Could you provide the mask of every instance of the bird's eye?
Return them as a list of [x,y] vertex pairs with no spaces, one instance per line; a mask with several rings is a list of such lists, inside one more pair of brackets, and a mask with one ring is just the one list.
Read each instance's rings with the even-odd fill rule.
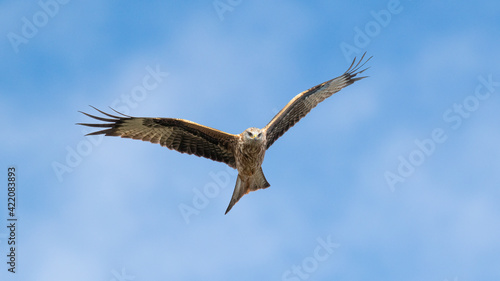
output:
[[259,133],[258,135],[259,139],[262,135],[262,133]]
[[247,135],[251,137],[252,135],[252,133],[251,132],[247,132]]

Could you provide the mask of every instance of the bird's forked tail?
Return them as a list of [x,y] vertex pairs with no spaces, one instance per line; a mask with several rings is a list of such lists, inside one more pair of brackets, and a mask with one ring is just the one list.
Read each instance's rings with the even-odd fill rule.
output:
[[238,174],[236,183],[231,200],[225,214],[227,214],[231,209],[240,199],[242,197],[252,191],[269,187],[271,185],[267,181],[264,175],[261,166],[259,169],[253,176],[245,178]]

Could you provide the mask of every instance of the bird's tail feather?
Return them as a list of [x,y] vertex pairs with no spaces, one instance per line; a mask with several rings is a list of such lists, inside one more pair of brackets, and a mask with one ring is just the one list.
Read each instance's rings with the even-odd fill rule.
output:
[[254,191],[259,189],[263,189],[269,187],[270,185],[267,181],[262,170],[262,167],[260,167],[258,171],[253,175],[252,179],[253,184],[250,186],[250,190],[248,191]]
[[271,185],[267,181],[263,173],[262,168],[260,168],[252,177],[244,179],[241,175],[238,175],[234,191],[230,202],[225,214],[227,214],[231,209],[239,200],[243,196],[251,191],[254,191],[259,189],[263,189],[268,187]]

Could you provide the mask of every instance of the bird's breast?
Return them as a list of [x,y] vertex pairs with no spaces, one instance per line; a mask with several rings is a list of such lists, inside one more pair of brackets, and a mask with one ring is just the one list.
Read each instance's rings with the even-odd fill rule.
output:
[[241,144],[236,150],[236,163],[237,169],[240,174],[244,176],[252,176],[255,172],[259,170],[263,162],[265,154],[265,147],[262,145],[247,145]]

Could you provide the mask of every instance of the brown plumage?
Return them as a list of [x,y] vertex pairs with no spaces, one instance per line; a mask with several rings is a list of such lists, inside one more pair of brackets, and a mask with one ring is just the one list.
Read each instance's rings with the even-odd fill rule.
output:
[[270,186],[263,173],[261,166],[263,162],[266,150],[289,129],[321,102],[343,88],[365,77],[355,77],[367,69],[360,70],[371,57],[363,62],[364,54],[356,64],[356,58],[347,71],[338,77],[320,84],[295,96],[263,129],[249,128],[238,135],[231,134],[195,123],[187,120],[171,118],[140,118],[130,116],[117,112],[120,116],[109,114],[92,107],[107,117],[100,117],[81,112],[90,117],[107,123],[99,124],[77,123],[81,125],[106,129],[87,134],[92,135],[103,134],[107,136],[118,136],[157,143],[170,149],[224,163],[238,170],[238,175],[234,191],[226,213],[230,210],[243,195],[256,190],[266,188]]

